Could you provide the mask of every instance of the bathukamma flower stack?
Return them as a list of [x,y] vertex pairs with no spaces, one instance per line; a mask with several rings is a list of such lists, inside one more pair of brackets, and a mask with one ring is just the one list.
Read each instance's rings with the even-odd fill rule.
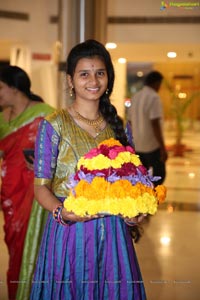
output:
[[92,149],[78,161],[76,173],[70,177],[70,181],[67,185],[70,189],[69,195],[64,202],[64,206],[68,211],[72,211],[77,215],[83,216],[85,215],[104,214],[119,215],[123,217],[134,217],[140,214],[148,214],[155,215],[159,204],[165,200],[166,194],[166,188],[162,185],[158,185],[155,189],[153,183],[157,178],[150,176],[146,168],[142,165],[138,155],[136,155],[134,149],[129,146],[124,146],[117,140],[111,138],[100,143],[97,147]]

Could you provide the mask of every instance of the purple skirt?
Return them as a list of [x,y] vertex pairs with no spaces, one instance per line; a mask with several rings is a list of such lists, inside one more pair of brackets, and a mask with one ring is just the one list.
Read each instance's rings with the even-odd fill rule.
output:
[[121,218],[112,216],[97,219],[83,223],[79,222],[69,226],[63,226],[55,222],[50,213],[49,215],[39,254],[34,277],[30,300],[37,300],[109,300],[145,300],[146,298],[143,283],[131,237],[128,230],[127,226]]

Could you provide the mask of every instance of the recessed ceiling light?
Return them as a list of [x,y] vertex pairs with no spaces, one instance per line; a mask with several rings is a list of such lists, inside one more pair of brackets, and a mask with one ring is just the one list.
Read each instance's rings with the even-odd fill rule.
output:
[[169,58],[175,58],[177,56],[176,52],[168,52],[167,55]]
[[115,43],[107,43],[106,46],[107,49],[115,49],[117,46],[117,44]]

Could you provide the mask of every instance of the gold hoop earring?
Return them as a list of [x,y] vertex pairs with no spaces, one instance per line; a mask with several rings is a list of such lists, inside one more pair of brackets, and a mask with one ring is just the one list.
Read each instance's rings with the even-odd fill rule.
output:
[[106,90],[106,95],[108,95],[109,91],[108,87]]

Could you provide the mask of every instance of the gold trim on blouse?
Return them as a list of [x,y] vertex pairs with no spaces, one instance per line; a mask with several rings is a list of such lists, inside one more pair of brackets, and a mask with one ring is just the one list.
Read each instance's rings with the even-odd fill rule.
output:
[[41,178],[34,178],[34,184],[37,185],[47,185],[49,188],[51,185],[51,179]]

